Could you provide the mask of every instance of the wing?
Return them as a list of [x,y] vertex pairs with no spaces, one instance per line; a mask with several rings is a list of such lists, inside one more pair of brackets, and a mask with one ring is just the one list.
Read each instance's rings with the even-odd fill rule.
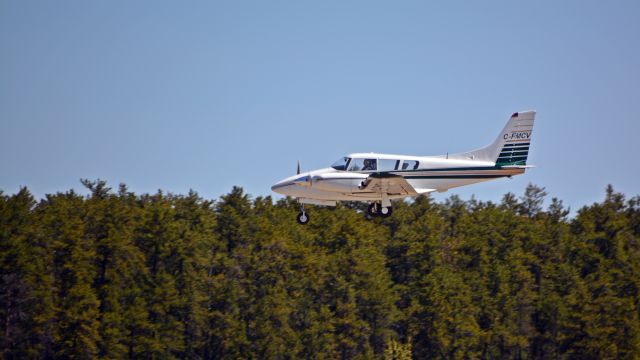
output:
[[373,192],[390,195],[395,195],[414,196],[431,192],[436,191],[436,189],[432,189],[414,188],[403,176],[386,173],[373,173],[363,181],[363,186],[361,186],[361,190],[369,192]]

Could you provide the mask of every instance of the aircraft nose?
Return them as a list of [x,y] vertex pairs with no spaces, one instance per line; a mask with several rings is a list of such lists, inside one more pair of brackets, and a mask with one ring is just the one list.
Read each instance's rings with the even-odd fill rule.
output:
[[274,184],[271,188],[272,191],[282,194],[285,194],[284,191],[283,191],[286,186],[290,185],[288,180],[286,179],[284,180],[282,180]]
[[291,196],[295,196],[299,191],[299,186],[305,186],[305,185],[309,178],[310,173],[304,173],[291,176],[280,181],[274,184],[271,188],[274,192],[284,195]]

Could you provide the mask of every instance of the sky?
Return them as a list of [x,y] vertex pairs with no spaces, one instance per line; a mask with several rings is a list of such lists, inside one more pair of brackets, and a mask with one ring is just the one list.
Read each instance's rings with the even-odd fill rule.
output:
[[84,192],[80,178],[103,179],[116,189],[121,182],[137,193],[162,191],[183,194],[193,189],[205,198],[216,199],[238,185],[254,197],[272,195],[271,184],[294,173],[298,159],[303,170],[326,167],[343,155],[357,151],[418,155],[436,155],[470,150],[490,144],[514,111],[536,109],[537,115],[528,163],[538,166],[519,176],[455,189],[433,196],[439,201],[455,193],[464,199],[499,201],[506,191],[521,195],[529,182],[538,185],[573,209],[602,200],[607,183],[630,197],[640,194],[638,150],[640,89],[640,2],[636,1],[221,1],[4,1],[0,2],[0,190],[9,195],[26,186],[37,196],[73,189]]

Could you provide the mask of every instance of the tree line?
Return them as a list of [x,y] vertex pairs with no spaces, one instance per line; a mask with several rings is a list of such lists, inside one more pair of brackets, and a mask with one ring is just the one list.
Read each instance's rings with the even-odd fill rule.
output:
[[112,190],[105,182],[82,180],[90,195],[81,195],[71,190],[35,199],[26,187],[11,196],[0,192],[0,354],[7,359],[37,358],[264,359],[458,359],[491,358],[532,359],[635,359],[640,357],[640,197],[627,198],[609,186],[602,202],[583,207],[572,217],[561,201],[553,197],[544,208],[545,189],[531,184],[522,196],[506,193],[500,203],[461,199],[454,195],[439,203],[426,196],[395,204],[392,218],[365,219],[363,205],[350,202],[336,208],[313,208],[313,222],[301,227],[294,220],[299,207],[293,199],[252,198],[238,187],[213,202],[192,191],[185,195],[158,193],[136,195],[124,185]]

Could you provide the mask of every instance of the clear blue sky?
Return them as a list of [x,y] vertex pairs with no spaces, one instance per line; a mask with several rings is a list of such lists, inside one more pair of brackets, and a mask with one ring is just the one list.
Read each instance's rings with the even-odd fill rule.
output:
[[470,150],[491,142],[513,111],[536,109],[538,113],[529,162],[538,166],[523,176],[465,187],[435,197],[440,200],[455,192],[465,199],[499,200],[507,190],[520,195],[528,182],[539,184],[574,208],[602,199],[607,183],[629,195],[640,194],[639,142],[640,130],[640,1],[467,1],[289,1],[164,2],[158,1],[1,1],[0,11],[0,190],[12,194],[25,184],[39,197],[51,192],[82,188],[79,178],[102,178],[115,187],[122,182],[138,193],[163,190],[181,194],[192,188],[207,198],[216,198],[238,184],[254,196],[271,194],[272,183],[293,173],[299,158],[303,169],[324,168],[345,153],[370,151],[424,155]]

